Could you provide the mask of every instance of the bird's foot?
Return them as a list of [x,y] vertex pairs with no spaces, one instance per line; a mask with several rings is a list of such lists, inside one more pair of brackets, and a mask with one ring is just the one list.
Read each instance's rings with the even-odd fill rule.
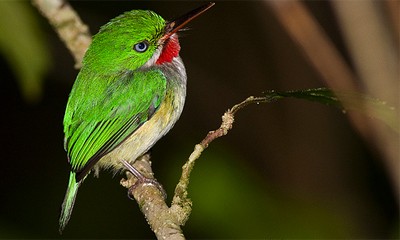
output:
[[138,179],[136,182],[136,183],[129,187],[128,191],[128,195],[127,193],[129,199],[134,200],[132,192],[135,188],[141,184],[146,185],[146,184],[150,184],[155,186],[159,189],[163,196],[164,200],[166,200],[167,196],[166,192],[163,187],[156,179],[152,178],[148,178],[146,177],[130,164],[127,161],[123,160],[121,162],[129,171],[131,173]]

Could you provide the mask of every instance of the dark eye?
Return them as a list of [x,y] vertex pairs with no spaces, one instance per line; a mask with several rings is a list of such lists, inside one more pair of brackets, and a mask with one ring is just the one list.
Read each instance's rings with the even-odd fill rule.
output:
[[141,53],[145,52],[148,48],[149,47],[149,43],[146,41],[145,41],[135,44],[133,48],[136,52]]

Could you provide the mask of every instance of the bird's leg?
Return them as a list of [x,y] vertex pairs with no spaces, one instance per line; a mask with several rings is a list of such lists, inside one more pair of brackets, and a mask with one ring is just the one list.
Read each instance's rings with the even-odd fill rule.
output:
[[165,201],[167,197],[166,191],[163,188],[161,184],[155,179],[153,178],[148,178],[146,177],[130,164],[126,161],[125,160],[121,160],[121,162],[128,170],[130,172],[138,179],[135,184],[128,188],[128,198],[131,198],[129,199],[133,200],[135,199],[131,197],[132,195],[132,191],[140,184],[150,184],[154,185],[159,189],[162,194],[164,198]]

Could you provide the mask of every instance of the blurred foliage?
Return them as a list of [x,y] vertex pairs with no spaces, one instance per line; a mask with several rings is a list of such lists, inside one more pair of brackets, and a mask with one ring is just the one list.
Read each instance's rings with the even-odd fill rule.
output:
[[42,86],[44,74],[48,71],[50,63],[50,49],[46,43],[37,18],[38,14],[28,1],[0,1],[0,48],[1,54],[5,57],[19,82],[22,94],[26,101],[33,103],[38,102],[42,96]]
[[[196,165],[191,177],[191,181],[188,189],[189,195],[193,202],[193,210],[189,220],[182,230],[187,233],[186,237],[222,239],[227,238],[245,239],[258,238],[298,238],[302,239],[321,238],[343,238],[356,236],[351,228],[350,219],[328,210],[319,202],[308,200],[299,200],[278,190],[265,181],[258,173],[247,164],[245,159],[228,146],[224,146],[214,142],[210,146],[197,161]],[[179,165],[171,165],[166,171],[170,176],[166,179],[174,180],[179,173]],[[185,144],[175,156],[167,156],[172,159],[183,159],[186,157],[178,153],[192,147]],[[206,234],[201,233],[202,229],[208,229]],[[174,181],[170,181],[167,185],[173,185]]]

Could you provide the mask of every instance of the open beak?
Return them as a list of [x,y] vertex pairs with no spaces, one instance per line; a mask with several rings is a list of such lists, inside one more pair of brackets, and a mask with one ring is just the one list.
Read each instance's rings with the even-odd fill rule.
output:
[[165,35],[159,40],[163,41],[167,40],[169,38],[176,32],[189,22],[212,7],[215,3],[211,3],[204,5],[193,10],[177,18],[173,21],[167,23],[165,29]]

